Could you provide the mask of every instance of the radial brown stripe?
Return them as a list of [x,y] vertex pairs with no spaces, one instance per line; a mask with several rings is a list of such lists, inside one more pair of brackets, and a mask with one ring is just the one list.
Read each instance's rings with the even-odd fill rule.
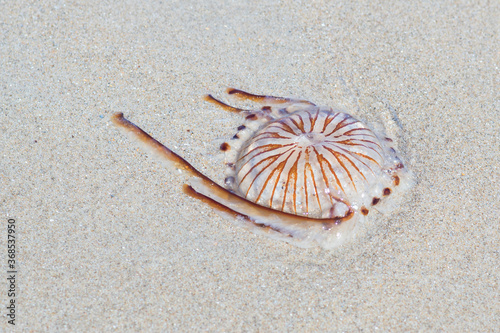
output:
[[[337,145],[335,144],[337,143],[336,141],[326,140],[324,142],[325,144],[329,144],[336,148],[336,149],[340,149],[341,148]],[[363,144],[359,144],[358,146],[361,146],[365,148],[369,149],[373,151],[377,154],[382,158],[383,158],[381,154],[375,149],[371,147],[367,146]]]
[[303,124],[302,125],[302,126],[294,119],[290,117],[289,119],[298,130],[302,133],[304,133]]
[[306,206],[305,213],[308,213],[309,209],[308,204],[308,198],[307,183],[308,185],[307,178],[307,173],[308,167],[311,168],[310,166],[309,159],[309,150],[306,150],[306,154],[305,158],[306,162],[305,163],[303,175],[304,177],[304,186],[305,200]]
[[[239,162],[248,156],[248,155],[257,150],[264,150],[254,155],[250,160],[264,153],[268,152],[285,147],[294,146],[296,145],[293,143],[290,144],[283,145],[277,144],[270,144],[262,146],[258,146],[249,151],[249,152],[240,158],[239,158],[237,162]],[[245,164],[249,162],[248,160]]]
[[297,123],[291,116],[290,119],[296,126],[301,132],[301,133],[305,133],[304,125],[304,121],[302,117],[303,116],[297,115],[298,119],[299,117],[299,122]]
[[[289,150],[285,152],[280,154],[274,155],[272,155],[277,157],[268,164],[264,167],[262,169],[253,179],[247,191],[246,197],[247,196],[250,189],[253,185],[256,179],[268,168],[281,156],[285,154],[289,151],[293,149],[294,148],[290,148]],[[267,158],[263,160],[262,160],[255,165],[250,168],[250,169],[240,182],[240,186],[246,176],[252,172],[254,168],[255,168],[267,159]],[[292,150],[289,155],[286,157],[286,161],[293,154]]]
[[352,176],[348,169],[338,156],[339,153],[336,151],[328,147],[324,147],[324,148],[332,153],[337,160],[337,161],[347,173],[350,180],[355,190],[357,191],[354,181],[352,178]]
[[302,153],[300,150],[295,162],[290,171],[292,173],[294,182],[293,199],[293,205],[295,214],[297,212],[296,207],[297,197],[296,199],[297,189],[297,180],[298,176],[297,169],[298,162]]
[[[284,208],[286,201],[287,194],[288,190],[288,186],[290,182],[290,172],[289,170],[286,183],[284,193],[282,204],[282,206],[281,210],[284,211]],[[293,152],[289,155],[291,156],[293,153]],[[297,159],[296,162],[294,163],[297,163]]]
[[311,114],[308,112],[310,118],[311,126],[310,132],[314,132],[316,122],[319,116],[319,109],[317,109],[315,117],[313,118]]
[[[372,147],[368,146],[365,144],[360,143],[354,144],[354,143],[352,144],[348,144],[351,146],[357,146],[372,150],[376,153],[382,158],[382,156],[378,150],[377,150]],[[338,141],[324,140],[325,144],[330,144],[334,146],[336,148],[340,148],[342,147],[337,144],[342,143]],[[367,141],[370,142],[372,141]]]
[[337,184],[341,190],[345,193],[345,191],[340,180],[337,175],[330,162],[321,155],[321,163],[320,165],[323,173],[323,164],[327,165],[331,173],[334,177]]
[[275,182],[272,193],[270,199],[269,207],[272,207],[272,202],[274,197],[275,191],[280,179],[281,179],[281,175],[288,159],[287,157],[278,167],[279,168],[282,164],[284,165],[280,168],[279,173],[275,181]]
[[[358,141],[363,142],[371,143],[379,147],[380,149],[380,145],[376,142],[371,140],[364,139],[352,138],[354,139],[350,139],[347,141],[351,141],[353,145],[355,144],[354,140]],[[334,141],[332,142],[340,143],[344,143],[344,141]],[[350,144],[348,143],[347,143],[345,144]]]
[[272,138],[291,139],[290,137],[286,137],[281,135],[277,132],[264,132],[254,137],[253,142],[255,142],[264,139]]
[[344,193],[345,193],[344,189],[337,175],[329,161],[321,154],[319,154],[317,150],[313,148],[316,154],[317,159],[319,163],[323,177],[325,181],[326,188],[329,188],[330,186],[328,181],[328,177],[327,177],[322,164],[326,164],[330,170],[330,171],[333,175],[335,179],[337,184]]
[[358,161],[364,165],[366,167],[375,175],[375,174],[371,167],[367,164],[361,159],[353,154],[359,155],[363,157],[372,161],[378,165],[379,165],[375,160],[368,156],[364,155],[360,153],[352,152],[347,152],[351,154],[351,156],[355,157],[357,161]]
[[356,120],[354,122],[346,124],[342,124],[345,122],[352,119],[346,118],[345,119],[338,123],[335,129],[331,132],[329,132],[331,133],[324,135],[328,137],[329,136],[343,128],[354,124],[360,122]]
[[[375,137],[375,135],[367,128],[355,128],[337,136],[335,137],[339,137],[345,135],[347,136],[362,135],[372,136]],[[354,132],[357,131],[365,131],[368,133],[363,133],[359,134],[359,133],[352,134],[350,133]]]
[[[264,167],[263,171],[264,170],[277,160],[279,157],[287,153],[294,148],[292,147],[284,152],[269,156],[261,160],[250,168],[249,170],[241,180],[239,184],[241,185],[244,180],[247,176],[247,175],[251,173],[252,170],[261,164],[268,159],[275,157],[276,157],[273,161]],[[254,157],[258,155],[258,154],[253,157],[253,158],[248,160],[240,169],[241,171],[244,166],[245,166],[251,161],[252,161]]]
[[[364,175],[359,169],[355,163],[346,155],[339,152],[339,154],[347,160],[358,172],[365,180],[366,182],[366,177]],[[346,153],[350,155],[352,156],[350,152]]]
[[[379,165],[378,162],[369,156],[359,153],[350,151],[345,149],[341,147],[338,147],[339,151],[340,150],[347,155],[349,155],[355,159],[357,161],[362,164],[367,168],[373,173],[375,173],[374,172],[371,167],[362,160],[363,157],[364,158],[378,165]],[[359,157],[360,155],[362,158]]]
[[334,116],[330,118],[330,115],[327,116],[324,123],[323,129],[322,129],[321,133],[324,133],[329,124],[341,113],[337,113],[333,115]]
[[308,162],[307,165],[309,169],[311,176],[311,178],[313,182],[313,186],[315,193],[316,198],[318,203],[319,210],[321,211],[321,204],[318,191],[318,188],[315,180],[314,171],[310,164]]
[[[281,155],[282,154],[276,154],[261,160],[258,163],[251,167],[241,180],[240,179],[239,186],[240,186],[246,178],[251,172],[254,168],[267,161],[270,160],[269,162],[262,170],[259,174],[263,172],[266,168],[277,160]],[[253,184],[253,183],[257,177],[255,177],[251,183],[247,191],[246,196],[248,196],[248,193]]]
[[[280,177],[282,171],[288,159],[288,158],[286,159],[280,163],[279,163],[277,167],[273,169],[267,178],[258,196],[255,200],[255,202],[258,202],[263,193],[266,188],[268,183],[276,171],[280,171],[278,177]],[[272,200],[273,196],[271,196],[269,204],[269,207],[272,207]],[[264,168],[257,176],[255,179],[265,170]],[[250,186],[247,192],[247,196],[250,189]],[[252,184],[253,186],[253,181]]]
[[266,130],[268,130],[271,128],[277,128],[280,130],[282,130],[291,134],[294,136],[298,135],[297,134],[290,126],[283,122],[277,122],[267,128]]

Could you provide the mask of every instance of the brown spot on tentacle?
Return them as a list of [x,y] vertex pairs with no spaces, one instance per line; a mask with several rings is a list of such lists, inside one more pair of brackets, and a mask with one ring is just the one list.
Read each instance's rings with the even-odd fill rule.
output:
[[374,197],[372,201],[372,204],[373,206],[379,203],[380,199],[381,198]]
[[233,188],[233,187],[235,183],[235,178],[231,176],[230,177],[226,177],[224,181],[225,185],[229,188]]
[[394,175],[393,178],[393,182],[395,186],[398,186],[400,182],[400,180],[399,176]]
[[391,193],[391,189],[389,188],[385,188],[383,191],[383,195],[386,196],[390,195]]
[[386,137],[385,140],[389,142],[393,142],[394,141],[390,138]]
[[241,125],[236,129],[239,131],[243,130],[247,127],[245,125]]
[[224,142],[225,143],[221,144],[220,149],[222,151],[226,151],[230,150],[230,145],[228,143]]
[[237,134],[236,134],[231,138],[234,139],[239,139],[239,135]]
[[368,215],[369,211],[367,208],[363,207],[361,208],[361,212],[364,216]]
[[247,118],[245,119],[250,120],[256,120],[258,118],[256,114],[251,114],[245,117]]

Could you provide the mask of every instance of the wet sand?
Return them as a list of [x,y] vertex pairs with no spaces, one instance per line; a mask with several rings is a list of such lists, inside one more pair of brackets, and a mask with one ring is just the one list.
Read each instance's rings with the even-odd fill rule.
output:
[[[16,221],[16,328],[25,331],[400,331],[494,332],[500,327],[499,302],[500,131],[498,73],[499,5],[493,2],[473,4],[466,1],[377,4],[367,0],[358,4],[258,2],[247,4],[233,2],[115,3],[88,1],[84,4],[43,1],[36,3],[5,3],[0,14],[0,121],[1,127],[0,212],[4,225],[0,251],[4,272],[8,270],[6,243],[8,218]],[[186,179],[166,169],[111,125],[109,118],[113,112],[124,112],[126,116],[220,184],[223,180],[224,163],[218,148],[225,138],[230,138],[243,119],[217,108],[202,99],[208,92],[220,97],[227,86],[262,94],[299,97],[321,105],[337,106],[374,125],[388,119],[399,128],[398,147],[418,181],[394,214],[378,214],[359,227],[356,238],[336,250],[302,249],[251,233],[217,215],[211,208],[185,195],[181,189]],[[2,305],[10,304],[7,282],[1,291]],[[12,329],[4,307],[0,330]]]

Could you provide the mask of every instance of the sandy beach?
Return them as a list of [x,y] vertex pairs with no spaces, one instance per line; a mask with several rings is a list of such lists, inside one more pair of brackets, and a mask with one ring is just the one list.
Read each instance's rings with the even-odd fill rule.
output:
[[[2,223],[0,254],[5,283],[0,284],[2,311],[0,331],[63,332],[115,331],[120,332],[356,332],[391,331],[498,332],[500,325],[500,217],[499,3],[494,1],[415,1],[411,2],[267,1],[150,1],[88,1],[81,3],[45,0],[37,2],[3,2],[0,12],[0,215]],[[222,185],[225,160],[218,147],[242,124],[242,116],[218,109],[203,99],[207,93],[222,98],[228,86],[259,94],[295,97],[342,109],[370,124],[379,124],[388,119],[398,126],[395,140],[403,159],[417,180],[393,214],[374,213],[347,244],[329,251],[320,248],[304,249],[252,233],[218,215],[212,208],[182,193],[187,178],[164,167],[111,124],[109,116],[118,111],[193,164],[199,170]]]

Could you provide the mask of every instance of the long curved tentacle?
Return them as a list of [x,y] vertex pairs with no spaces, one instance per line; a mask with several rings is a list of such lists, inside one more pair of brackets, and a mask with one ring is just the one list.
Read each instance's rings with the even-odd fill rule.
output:
[[[265,207],[259,205],[235,194],[222,187],[194,168],[191,164],[168,148],[156,140],[136,125],[124,118],[123,113],[114,113],[111,118],[112,122],[121,129],[139,142],[148,150],[170,166],[195,178],[190,181],[192,186],[196,192],[213,200],[225,207],[242,215],[251,217],[257,223],[261,222],[267,224],[265,221],[279,221],[284,224],[317,223],[321,223],[331,225],[338,225],[351,219],[354,214],[354,210],[350,207],[344,215],[323,219],[318,219],[295,215]],[[193,195],[193,197],[200,198]]]
[[251,112],[251,110],[247,110],[231,106],[215,98],[210,94],[207,94],[204,99],[209,102],[215,105],[220,107],[225,110],[233,113],[250,112]]

